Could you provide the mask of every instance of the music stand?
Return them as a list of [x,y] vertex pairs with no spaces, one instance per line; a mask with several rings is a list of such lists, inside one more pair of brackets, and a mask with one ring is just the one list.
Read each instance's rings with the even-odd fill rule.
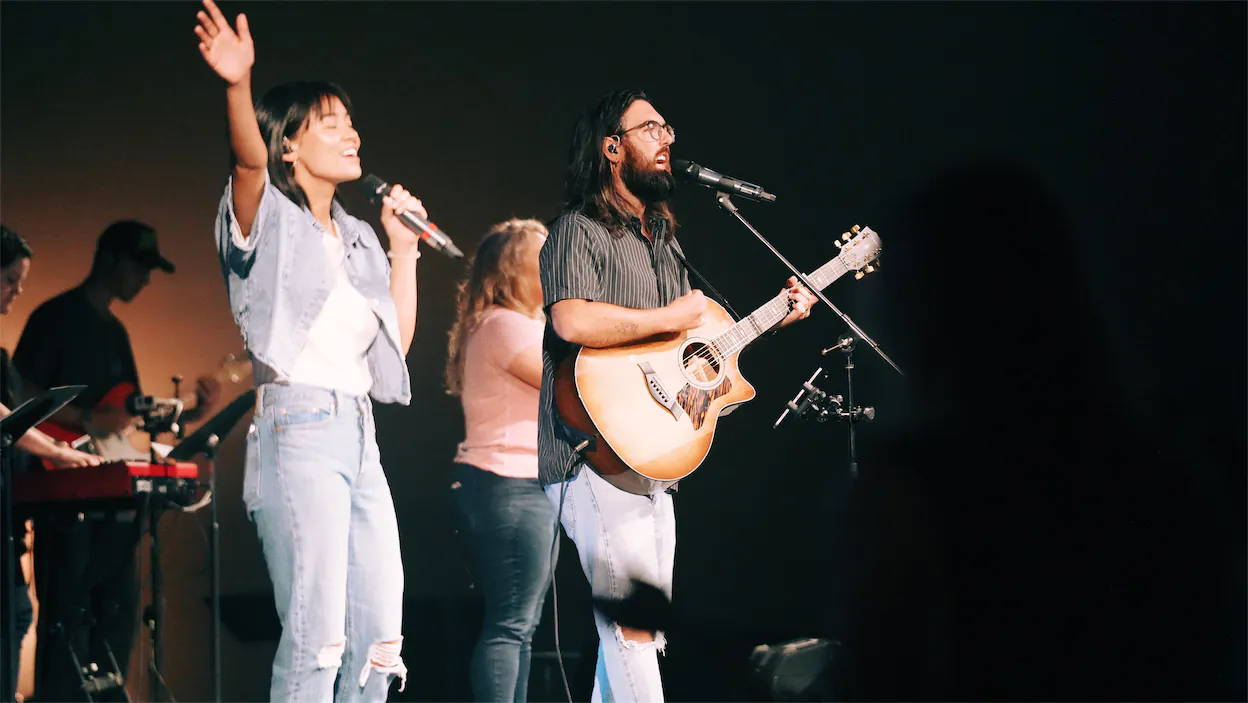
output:
[[170,461],[187,461],[201,452],[206,453],[208,461],[211,527],[210,536],[212,625],[212,646],[213,700],[220,701],[221,691],[220,646],[220,561],[218,505],[216,487],[215,453],[220,438],[228,434],[233,427],[255,404],[256,392],[254,388],[242,394],[169,452],[166,458]]
[[[0,654],[3,658],[0,673],[0,683],[6,696],[16,689],[15,672],[11,671],[13,648],[20,647],[20,638],[15,636],[15,608],[14,597],[16,585],[12,501],[12,486],[11,461],[6,457],[0,456],[0,486],[4,497],[0,501],[0,519],[3,525],[5,537],[3,551],[3,583],[7,632],[0,639]],[[31,428],[47,419],[75,398],[86,389],[85,385],[54,387],[43,394],[20,405],[8,415],[0,419],[0,454],[5,454]]]

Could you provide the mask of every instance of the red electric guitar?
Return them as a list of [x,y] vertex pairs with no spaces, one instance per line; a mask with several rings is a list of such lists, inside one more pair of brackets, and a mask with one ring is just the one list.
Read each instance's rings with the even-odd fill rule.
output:
[[[107,452],[97,451],[96,442],[105,445],[119,438],[126,438],[129,445],[139,451],[147,451],[128,440],[134,432],[142,429],[142,419],[135,417],[129,426],[119,432],[109,434],[96,432],[92,428],[58,423],[48,420],[39,424],[37,428],[57,441],[64,442],[77,449],[104,456]],[[250,361],[231,355],[227,356],[212,377],[224,386],[238,384],[250,378],[252,366]],[[124,382],[110,389],[92,409],[105,408],[126,409],[127,400],[138,390],[133,383]],[[196,399],[196,394],[192,392],[176,398],[184,405],[192,405]],[[44,468],[54,468],[45,459]]]

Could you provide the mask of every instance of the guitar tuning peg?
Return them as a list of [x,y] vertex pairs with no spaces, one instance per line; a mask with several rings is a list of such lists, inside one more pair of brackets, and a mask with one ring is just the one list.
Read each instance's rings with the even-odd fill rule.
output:
[[869,264],[864,269],[865,273],[869,274],[872,273],[876,270],[874,266]]
[[865,273],[862,271],[857,271],[854,276],[855,280],[861,280],[865,277]]
[[841,249],[843,245],[839,239],[835,240],[834,241],[834,245],[839,249]]
[[851,234],[849,232],[845,232],[844,234],[843,232],[842,238],[843,240],[847,241],[851,238]]
[[859,225],[855,225],[850,228],[850,232],[854,234],[858,234],[860,230],[860,226]]

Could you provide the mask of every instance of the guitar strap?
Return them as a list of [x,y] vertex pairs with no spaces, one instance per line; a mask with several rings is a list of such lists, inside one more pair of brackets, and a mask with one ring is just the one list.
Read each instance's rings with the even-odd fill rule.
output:
[[676,246],[671,246],[671,250],[686,269],[698,282],[702,286],[708,290],[713,298],[726,309],[735,321],[740,321],[741,317],[732,307],[725,297],[723,297],[711,283],[694,268]]

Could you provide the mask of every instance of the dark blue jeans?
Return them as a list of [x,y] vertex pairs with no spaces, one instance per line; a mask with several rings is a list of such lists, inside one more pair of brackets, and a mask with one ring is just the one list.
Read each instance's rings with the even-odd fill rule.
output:
[[550,585],[551,547],[556,528],[554,510],[536,479],[507,478],[469,465],[456,464],[452,476],[452,497],[455,504],[460,531],[470,549],[475,580],[484,595],[485,609],[482,628],[471,662],[471,683],[476,701],[526,701],[527,695],[532,639],[540,619],[545,596]]

